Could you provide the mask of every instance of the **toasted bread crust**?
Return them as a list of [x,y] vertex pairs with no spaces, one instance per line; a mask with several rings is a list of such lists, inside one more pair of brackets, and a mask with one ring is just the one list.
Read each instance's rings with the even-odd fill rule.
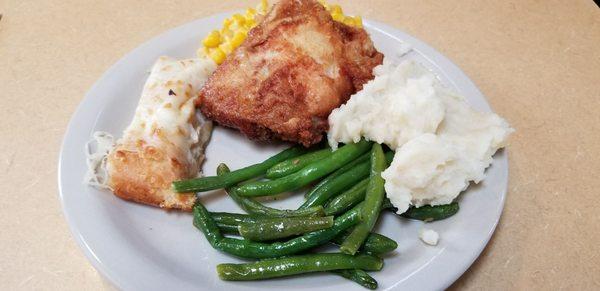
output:
[[177,156],[176,151],[170,150],[171,153],[163,148],[146,145],[141,142],[135,145],[120,145],[108,156],[109,184],[115,194],[120,198],[144,204],[170,209],[177,209],[190,212],[197,196],[193,193],[175,193],[171,188],[172,181],[190,177],[191,172],[198,169],[192,169]]

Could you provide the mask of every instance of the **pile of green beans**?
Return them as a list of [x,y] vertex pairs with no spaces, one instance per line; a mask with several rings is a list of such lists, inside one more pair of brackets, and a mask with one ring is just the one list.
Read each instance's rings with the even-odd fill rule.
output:
[[[382,256],[395,250],[398,245],[394,240],[383,235],[372,232],[382,210],[398,211],[385,196],[381,173],[393,159],[393,151],[385,152],[381,145],[363,140],[357,143],[345,145],[335,151],[325,148],[309,150],[298,147],[287,149],[261,163],[232,171],[223,163],[217,167],[217,176],[173,182],[173,189],[178,192],[200,192],[223,188],[227,193],[247,214],[219,212],[209,212],[199,200],[193,207],[193,225],[201,231],[213,248],[234,256],[259,261],[242,264],[219,264],[216,271],[222,280],[259,280],[315,272],[329,272],[355,282],[368,289],[376,289],[379,283],[365,271],[379,271],[383,266]],[[299,189],[315,182],[306,195],[306,201],[296,209],[278,209],[264,205],[252,197],[274,195]],[[454,202],[449,205],[412,207],[400,216],[407,218],[430,221],[447,218],[458,212],[458,203]],[[313,249],[328,243],[339,245],[340,253],[315,253]],[[242,238],[229,237],[223,234],[238,236]]]

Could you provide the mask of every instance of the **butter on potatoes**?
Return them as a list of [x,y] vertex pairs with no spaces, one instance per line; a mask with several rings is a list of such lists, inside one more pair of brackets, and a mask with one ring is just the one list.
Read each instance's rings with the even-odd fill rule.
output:
[[329,117],[330,130],[328,136],[330,145],[335,148],[338,142],[349,142],[356,141],[363,137],[377,142],[386,144],[396,151],[391,166],[381,174],[384,179],[387,196],[400,213],[405,212],[409,206],[441,205],[450,203],[473,182],[478,183],[485,177],[484,171],[491,164],[493,155],[499,148],[504,147],[509,134],[513,131],[505,120],[493,113],[479,112],[470,107],[463,97],[451,93],[444,89],[432,73],[417,63],[406,61],[397,66],[384,61],[383,65],[374,69],[375,79],[365,85],[363,90],[353,95],[347,104],[333,111]]

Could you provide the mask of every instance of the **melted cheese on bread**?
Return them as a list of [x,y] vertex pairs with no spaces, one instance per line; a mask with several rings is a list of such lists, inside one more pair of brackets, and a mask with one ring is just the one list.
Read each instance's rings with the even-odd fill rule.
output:
[[107,158],[108,184],[117,196],[131,201],[167,208],[190,210],[196,198],[193,193],[179,194],[172,191],[170,185],[172,181],[194,177],[198,175],[203,156],[204,147],[210,135],[212,123],[203,119],[196,111],[194,105],[199,91],[209,77],[216,68],[216,64],[208,58],[199,59],[177,60],[161,56],[156,62],[145,85],[133,120]]

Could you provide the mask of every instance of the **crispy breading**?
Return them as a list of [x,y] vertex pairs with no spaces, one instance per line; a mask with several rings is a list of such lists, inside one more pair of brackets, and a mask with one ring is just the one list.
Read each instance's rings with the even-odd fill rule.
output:
[[333,21],[329,13],[318,2],[311,0],[282,0],[274,6],[259,25],[250,31],[244,43],[230,55],[211,77],[201,91],[197,103],[206,117],[226,126],[236,128],[252,139],[261,140],[279,139],[296,142],[309,146],[320,141],[324,132],[328,129],[327,118],[331,111],[347,101],[350,95],[361,89],[363,84],[373,78],[372,69],[382,63],[383,55],[375,49],[367,33],[362,28],[355,28]]
[[192,177],[196,175],[198,167],[190,168],[188,164],[184,165],[179,161],[185,161],[183,155],[177,153],[178,149],[170,145],[165,146],[171,148],[148,146],[139,141],[137,145],[121,144],[108,156],[110,176],[110,185],[115,195],[127,200],[168,209],[176,209],[190,211],[196,199],[195,193],[181,194],[176,193],[172,190],[170,185],[172,181]]
[[216,66],[212,60],[202,59],[177,60],[161,56],[154,65],[142,92],[134,117],[115,147],[109,154],[107,158],[108,185],[116,195],[124,199],[168,209],[177,209],[190,211],[196,199],[195,193],[179,194],[174,192],[171,187],[172,181],[197,177],[204,157],[204,150],[212,129],[212,122],[196,114],[194,103],[201,88]]

